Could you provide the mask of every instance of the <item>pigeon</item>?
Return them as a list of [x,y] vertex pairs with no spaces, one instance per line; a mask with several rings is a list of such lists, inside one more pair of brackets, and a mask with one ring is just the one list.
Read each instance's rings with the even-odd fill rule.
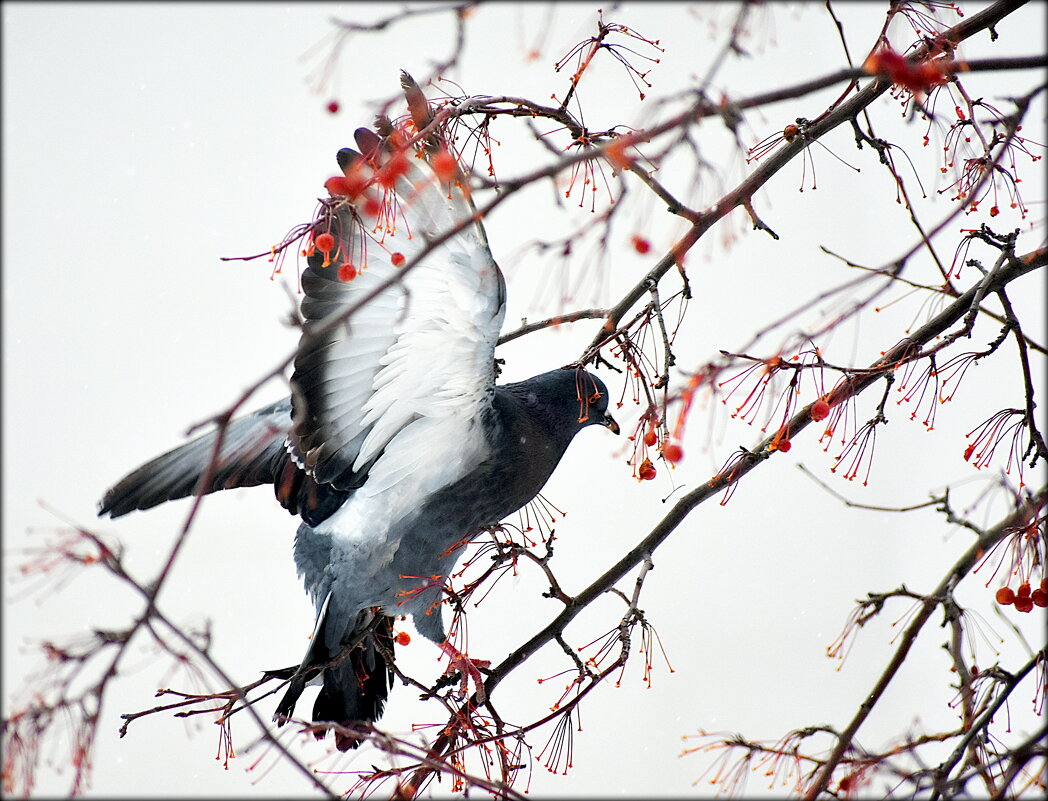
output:
[[[273,718],[283,726],[307,684],[321,684],[311,715],[318,740],[333,728],[338,751],[356,748],[383,710],[393,682],[393,619],[410,615],[418,633],[438,644],[475,678],[476,668],[448,642],[441,613],[446,581],[466,544],[528,503],[540,492],[577,432],[596,424],[620,433],[608,410],[609,390],[598,376],[576,366],[557,368],[520,382],[497,385],[494,350],[506,310],[506,283],[492,255],[463,173],[434,136],[413,145],[406,129],[380,117],[376,132],[364,127],[354,133],[356,149],[342,148],[336,157],[343,174],[327,182],[330,194],[313,224],[311,249],[301,279],[302,333],[293,368],[290,396],[234,420],[144,464],[106,491],[97,512],[115,518],[171,500],[227,489],[271,484],[282,507],[301,518],[294,543],[294,562],[317,612],[315,630],[300,666],[283,673],[289,684]],[[416,85],[402,77],[417,131],[426,123]]]

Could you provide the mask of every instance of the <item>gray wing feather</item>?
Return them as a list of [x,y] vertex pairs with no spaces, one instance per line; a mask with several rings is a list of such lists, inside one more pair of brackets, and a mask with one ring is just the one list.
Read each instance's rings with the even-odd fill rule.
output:
[[212,460],[217,431],[207,433],[154,459],[132,472],[107,491],[99,505],[98,516],[120,517],[132,511],[148,509],[170,500],[232,488],[274,483],[278,471],[286,459],[284,444],[291,421],[291,398],[286,398],[244,417],[234,420],[227,426],[216,469],[209,484],[203,488],[199,486]]

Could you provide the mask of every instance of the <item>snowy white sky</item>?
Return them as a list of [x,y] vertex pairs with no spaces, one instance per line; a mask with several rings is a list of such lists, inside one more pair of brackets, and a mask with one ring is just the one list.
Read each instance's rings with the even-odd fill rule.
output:
[[[124,626],[138,602],[95,570],[41,590],[14,575],[22,553],[72,522],[121,539],[130,569],[153,576],[188,509],[187,502],[97,524],[94,506],[104,490],[130,469],[180,441],[187,427],[217,412],[294,348],[295,332],[282,324],[295,289],[293,266],[273,282],[267,260],[222,262],[219,257],[262,252],[311,213],[338,150],[396,88],[399,68],[422,77],[450,48],[451,25],[422,17],[379,37],[353,37],[320,94],[306,80],[329,52],[330,18],[374,20],[397,8],[378,4],[3,4],[3,352],[4,714],[39,661],[25,641]],[[583,708],[571,774],[551,775],[536,761],[533,795],[692,794],[709,757],[679,757],[683,736],[704,727],[768,739],[809,724],[844,725],[885,664],[900,605],[867,627],[842,671],[824,655],[858,596],[899,586],[930,590],[968,541],[929,511],[906,516],[849,512],[788,463],[803,462],[829,480],[830,455],[809,436],[774,469],[757,470],[728,505],[706,504],[656,554],[642,604],[661,636],[676,672],[657,666],[652,690],[641,682],[641,659],[630,664],[621,687],[601,687]],[[783,238],[776,243],[733,215],[690,255],[689,270],[696,293],[677,353],[686,369],[745,343],[755,329],[846,274],[819,246],[876,267],[897,256],[913,239],[883,174],[843,127],[826,141],[842,158],[861,164],[872,194],[858,205],[846,190],[856,176],[817,147],[818,190],[800,192],[800,162],[782,171],[761,199],[760,214]],[[290,560],[294,525],[263,488],[210,497],[160,603],[171,619],[212,625],[215,656],[240,682],[299,660],[313,617]],[[233,724],[241,756],[227,772],[213,759],[218,731],[202,718],[188,724],[158,715],[138,721],[118,740],[119,714],[149,707],[156,687],[192,688],[142,641],[102,710],[91,795],[274,795],[306,792],[301,778],[282,765],[259,777],[249,722]],[[586,221],[587,210],[550,213],[556,197],[547,185],[505,204],[487,223],[493,251],[509,278],[509,322],[612,301],[682,229],[657,205],[644,206],[618,228],[599,281],[521,248]],[[557,573],[570,592],[588,585],[661,518],[673,487],[666,475],[640,484],[630,477],[621,443],[592,428],[575,442],[544,493],[568,514],[558,523]],[[552,62],[593,30],[598,4],[505,4],[475,11],[461,64],[449,74],[470,94],[519,94],[543,101],[566,87]],[[994,410],[1018,401],[1010,372],[988,367],[963,389],[970,407],[946,408],[930,434],[895,408],[867,489],[836,483],[865,504],[917,504],[945,483],[978,490],[963,459],[964,433]],[[740,96],[841,68],[840,43],[818,5],[759,13],[749,60],[728,63],[714,85]],[[683,90],[704,74],[731,17],[721,5],[629,4],[606,16],[660,40],[666,54],[652,72],[653,96]],[[914,653],[932,672],[905,671],[858,737],[871,749],[909,726],[951,725],[938,628],[919,639]],[[537,571],[502,583],[470,617],[471,654],[497,660],[556,613]],[[699,405],[674,482],[690,489],[708,478],[736,445],[756,443],[758,432],[737,421],[710,423]],[[582,84],[583,109],[590,126],[651,123],[659,112],[642,101],[610,59]],[[501,349],[508,381],[574,360],[598,323],[528,337]],[[559,695],[559,684],[533,681],[567,668],[563,655],[550,649],[499,689],[503,717],[529,720]],[[986,35],[966,47],[966,55],[1043,53],[1045,5],[1036,3],[1000,25],[1001,48],[988,48]],[[885,313],[884,325],[839,333],[841,360],[867,363],[918,307],[915,302]],[[742,130],[747,145],[798,116],[817,116],[838,89],[751,114]],[[838,7],[857,56],[878,31],[886,4],[846,4]],[[700,128],[699,144],[731,185],[745,172],[719,126]],[[382,723],[395,732],[436,716],[398,684]],[[568,631],[580,646],[615,625],[620,603],[607,597]],[[62,746],[46,751],[37,791],[63,794],[69,772]],[[503,176],[517,175],[530,165],[512,150],[529,136],[509,124],[498,126]],[[437,650],[416,638],[402,658],[419,675],[438,675]],[[1044,320],[1044,297],[1031,280],[1018,303]],[[371,765],[373,753],[322,759],[325,769]],[[1027,166],[1025,196],[1044,198],[1041,173]],[[1045,142],[1043,102],[1027,124],[1030,139]],[[654,253],[641,259],[628,244],[634,232],[652,240]],[[282,382],[270,382],[252,407],[286,393]],[[330,751],[330,740],[300,749],[311,763]],[[617,415],[626,428],[636,419],[629,403]],[[1036,81],[1026,75],[1008,84],[1026,92]],[[332,96],[343,106],[335,116],[323,108]],[[1034,615],[1020,621],[1036,643]],[[563,306],[557,293],[577,285]],[[1043,205],[1030,214],[1043,227]],[[947,212],[942,198],[930,220]]]

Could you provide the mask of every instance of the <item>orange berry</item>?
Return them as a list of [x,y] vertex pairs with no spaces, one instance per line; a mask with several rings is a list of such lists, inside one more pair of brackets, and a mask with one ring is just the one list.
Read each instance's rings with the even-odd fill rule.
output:
[[368,215],[374,217],[378,217],[381,213],[383,209],[382,202],[376,198],[370,197],[365,200],[362,211]]
[[1031,597],[1021,596],[1023,597],[1016,597],[1015,602],[1015,609],[1020,612],[1027,613],[1031,611],[1034,605],[1034,603]]
[[654,430],[650,430],[645,433],[643,440],[646,446],[651,447],[655,445],[657,441],[657,436]]
[[347,282],[352,280],[357,276],[357,271],[354,265],[348,262],[346,262],[339,267],[338,274],[339,281]]
[[673,463],[679,462],[683,455],[682,448],[676,444],[667,444],[662,450],[662,455],[668,462]]
[[334,237],[329,233],[323,233],[317,236],[314,243],[317,249],[326,254],[331,252],[334,248],[335,242]]
[[827,401],[821,398],[820,397],[812,406],[810,410],[810,416],[812,420],[818,422],[823,420],[830,414],[830,407]]
[[634,163],[634,159],[629,155],[625,153],[625,148],[632,145],[632,137],[627,136],[623,136],[616,139],[608,145],[605,151],[606,156],[613,165],[619,168],[627,168]]
[[405,646],[409,644],[411,639],[410,635],[406,632],[399,632],[394,638],[396,643],[401,646]]
[[964,456],[965,462],[969,460],[975,449],[975,443],[969,444],[966,448],[964,452]]
[[1009,587],[1003,587],[998,589],[995,595],[995,598],[998,604],[1003,605],[1011,605],[1015,599],[1015,592]]
[[351,197],[355,194],[352,182],[343,176],[334,176],[325,181],[324,186],[331,195],[335,195]]
[[638,470],[638,475],[641,480],[650,480],[655,478],[657,472],[650,460],[646,458],[640,466]]
[[435,174],[443,181],[449,181],[455,176],[457,164],[457,158],[446,150],[442,150],[433,156],[430,161],[431,166]]
[[399,267],[403,265],[406,261],[405,257],[402,253],[398,252],[394,252],[391,256],[391,262],[394,267]]
[[378,180],[381,185],[388,189],[393,189],[398,178],[406,173],[409,169],[410,165],[403,153],[397,152],[390,159],[379,171],[378,176]]

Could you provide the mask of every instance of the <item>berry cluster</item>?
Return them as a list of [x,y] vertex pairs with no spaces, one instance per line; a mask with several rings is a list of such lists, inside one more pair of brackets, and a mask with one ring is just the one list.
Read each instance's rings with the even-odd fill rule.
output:
[[1048,606],[1048,578],[1042,578],[1039,588],[1031,591],[1031,586],[1028,581],[1020,584],[1016,591],[1006,585],[997,591],[995,597],[998,604],[1003,605],[1014,605],[1018,612],[1029,613],[1035,606],[1043,608]]
[[[643,446],[640,450],[644,457],[637,469],[636,476],[639,480],[645,481],[654,479],[658,473],[647,453],[647,449],[658,447],[660,440],[657,419],[653,419],[649,422],[647,430],[641,439]],[[659,451],[663,459],[672,465],[680,461],[683,457],[683,450],[680,445],[669,441],[668,435],[663,440]],[[628,438],[633,441],[637,440],[637,433]]]

